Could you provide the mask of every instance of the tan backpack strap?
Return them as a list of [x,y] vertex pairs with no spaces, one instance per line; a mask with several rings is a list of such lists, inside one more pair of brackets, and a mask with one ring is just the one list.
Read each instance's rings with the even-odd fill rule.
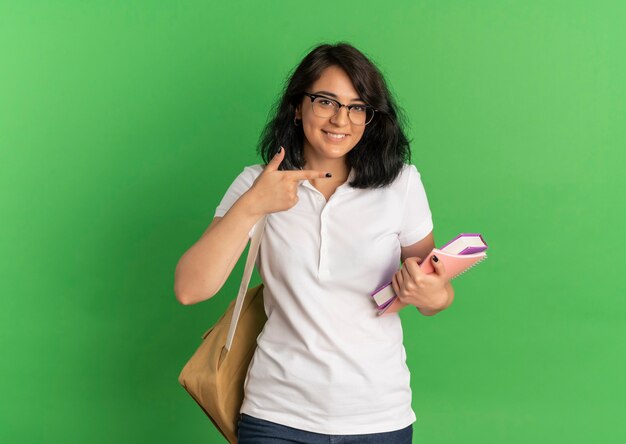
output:
[[244,271],[233,313],[226,341],[225,348],[228,352],[230,350],[239,318],[254,266],[261,240],[265,227],[267,215],[264,215],[257,223],[250,243]]

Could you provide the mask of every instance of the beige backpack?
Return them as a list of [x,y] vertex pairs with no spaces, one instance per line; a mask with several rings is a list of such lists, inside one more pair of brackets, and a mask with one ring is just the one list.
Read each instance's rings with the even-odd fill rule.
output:
[[232,444],[237,443],[237,426],[244,395],[244,384],[250,362],[256,349],[257,339],[267,319],[265,312],[263,298],[263,284],[247,289],[265,225],[267,215],[258,222],[251,240],[242,281],[237,298],[230,303],[226,311],[216,323],[202,335],[203,340],[199,347],[183,368],[178,379],[180,383],[198,404],[220,432]]

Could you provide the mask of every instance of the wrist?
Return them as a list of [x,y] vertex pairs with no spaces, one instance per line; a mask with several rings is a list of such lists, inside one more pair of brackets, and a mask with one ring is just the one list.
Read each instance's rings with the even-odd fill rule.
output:
[[427,316],[432,316],[438,313],[441,310],[429,309],[417,307],[418,310],[422,315]]
[[443,290],[442,294],[434,300],[432,304],[428,307],[417,307],[420,312],[421,313],[426,316],[431,316],[436,314],[446,309],[450,302],[450,295],[448,291],[446,286]]
[[252,188],[243,194],[240,198],[237,203],[241,207],[241,211],[245,214],[244,215],[257,220],[265,214],[258,206],[258,199],[255,194]]

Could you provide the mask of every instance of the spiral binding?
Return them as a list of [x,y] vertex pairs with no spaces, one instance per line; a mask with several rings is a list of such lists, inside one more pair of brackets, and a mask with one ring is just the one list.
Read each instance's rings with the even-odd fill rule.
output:
[[470,266],[462,271],[455,275],[450,277],[449,279],[452,279],[457,277],[463,274],[477,265],[482,262],[487,258],[487,255],[485,255],[475,263]]

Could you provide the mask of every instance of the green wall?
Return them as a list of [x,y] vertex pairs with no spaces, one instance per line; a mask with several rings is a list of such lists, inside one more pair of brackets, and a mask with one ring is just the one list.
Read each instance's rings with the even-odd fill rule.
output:
[[197,346],[202,332],[217,319],[238,288],[244,259],[215,299],[191,306],[177,304],[173,291],[174,268],[179,258],[202,234],[228,185],[245,165],[259,163],[254,146],[287,74],[312,47],[321,42],[350,41],[379,65],[409,120],[414,158],[432,205],[437,245],[460,232],[482,232],[490,247],[488,260],[455,282],[455,304],[435,317],[423,317],[413,309],[401,312],[414,398],[416,443],[626,443],[625,283],[621,275],[624,213],[626,126],[626,4],[621,1],[473,1],[335,2],[0,1],[0,278],[4,286],[0,302],[1,350],[0,441],[8,443],[164,443],[221,442],[207,418],[177,382],[179,371]]

